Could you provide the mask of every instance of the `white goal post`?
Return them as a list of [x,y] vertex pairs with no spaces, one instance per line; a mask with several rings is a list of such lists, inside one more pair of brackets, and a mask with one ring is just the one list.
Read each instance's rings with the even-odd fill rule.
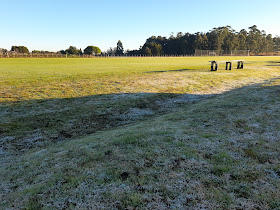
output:
[[222,55],[222,51],[216,50],[205,50],[195,49],[195,51],[194,55],[197,56],[218,56]]
[[250,50],[232,50],[231,52],[231,56],[250,56]]

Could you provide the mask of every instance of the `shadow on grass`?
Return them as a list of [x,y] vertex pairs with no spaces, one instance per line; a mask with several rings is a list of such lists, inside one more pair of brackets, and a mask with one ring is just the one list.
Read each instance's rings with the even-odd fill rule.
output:
[[143,73],[157,73],[170,72],[179,72],[188,71],[191,69],[180,69],[178,70],[169,70],[155,71],[148,71]]
[[123,93],[121,94],[97,95],[73,98],[47,99],[16,102],[7,104],[2,103],[0,107],[0,152],[6,150],[14,150],[18,151],[25,150],[35,147],[41,147],[51,143],[74,138],[94,133],[100,131],[126,125],[137,122],[172,111],[183,105],[194,103],[202,98],[208,97],[212,95],[175,94],[165,93]]
[[267,63],[269,64],[264,66],[269,66],[273,67],[276,66],[280,66],[280,61],[268,61]]
[[267,63],[269,63],[280,64],[280,61],[267,61]]
[[[216,97],[215,94],[204,95],[186,94],[156,93],[124,93],[120,94],[98,95],[73,98],[68,98],[24,101],[15,103],[4,104],[0,104],[0,155],[4,151],[23,151],[35,147],[42,147],[50,143],[80,137],[100,131],[123,126],[145,120],[167,113],[175,111],[181,107],[185,108],[205,98]],[[262,84],[252,85],[229,91],[232,93],[237,93],[243,89],[260,86]],[[277,79],[270,80],[271,83]]]

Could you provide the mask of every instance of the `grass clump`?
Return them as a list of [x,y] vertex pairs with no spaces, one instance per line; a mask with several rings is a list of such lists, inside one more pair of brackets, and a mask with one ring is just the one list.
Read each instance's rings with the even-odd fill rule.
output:
[[253,149],[249,148],[245,149],[244,150],[245,155],[260,162],[260,163],[264,163],[268,161],[269,159],[268,155],[264,155],[260,154]]

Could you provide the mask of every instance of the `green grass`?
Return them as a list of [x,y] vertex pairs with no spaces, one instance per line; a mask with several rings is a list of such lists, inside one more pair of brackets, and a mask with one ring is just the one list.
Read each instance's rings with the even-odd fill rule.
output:
[[[25,208],[30,209],[51,208],[92,208],[121,209],[146,208],[159,209],[176,208],[180,209],[193,208],[231,209],[240,208],[272,209],[280,207],[280,159],[279,94],[280,76],[279,57],[246,57],[245,70],[240,70],[209,72],[209,58],[132,58],[110,59],[0,59],[1,85],[0,128],[1,150],[0,186],[1,208]],[[76,93],[74,87],[78,82],[82,91]],[[109,81],[114,81],[120,89],[115,90]],[[39,86],[42,90],[42,95],[35,95]],[[191,69],[186,71],[171,71],[180,69]],[[21,89],[24,84],[27,89]],[[222,60],[231,58],[218,58]]]
[[[226,85],[231,86],[235,84],[242,78],[246,83],[257,80],[270,78],[278,74],[277,65],[278,57],[240,57],[246,60],[245,69],[241,70],[209,72],[210,65],[207,61],[215,58],[200,57],[186,58],[182,57],[174,58],[161,58],[99,58],[89,59],[69,58],[65,59],[61,58],[7,59],[0,59],[0,84],[1,88],[0,97],[0,102],[8,102],[38,99],[65,98],[69,98],[102,94],[129,93],[147,92],[152,93],[191,93],[205,91]],[[239,59],[239,57],[218,57],[219,60]],[[221,68],[225,68],[221,64]]]
[[[144,120],[152,116],[174,110],[187,102],[190,103],[200,99],[204,95],[208,96],[246,85],[262,82],[266,80],[279,77],[278,57],[249,57],[241,58],[246,60],[245,69],[241,70],[224,71],[222,64],[219,71],[213,73],[209,69],[210,65],[207,61],[215,58],[200,57],[189,57],[165,58],[99,58],[89,59],[71,58],[65,59],[61,58],[7,59],[0,59],[0,87],[0,131],[6,142],[5,147],[16,149],[30,148],[36,145],[42,146],[46,144],[93,133],[97,131]],[[219,60],[240,59],[235,57],[218,57]],[[237,125],[243,124],[237,120]],[[247,129],[244,125],[241,129]]]

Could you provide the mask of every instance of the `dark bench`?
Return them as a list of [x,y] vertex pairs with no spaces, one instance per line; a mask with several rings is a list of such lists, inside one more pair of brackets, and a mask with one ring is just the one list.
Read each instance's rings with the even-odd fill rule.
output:
[[242,60],[235,60],[231,61],[208,61],[211,62],[211,71],[217,71],[219,66],[219,63],[226,63],[226,67],[225,70],[231,70],[232,68],[232,64],[233,62],[237,62],[237,69],[243,69],[244,67],[244,62],[246,61]]

